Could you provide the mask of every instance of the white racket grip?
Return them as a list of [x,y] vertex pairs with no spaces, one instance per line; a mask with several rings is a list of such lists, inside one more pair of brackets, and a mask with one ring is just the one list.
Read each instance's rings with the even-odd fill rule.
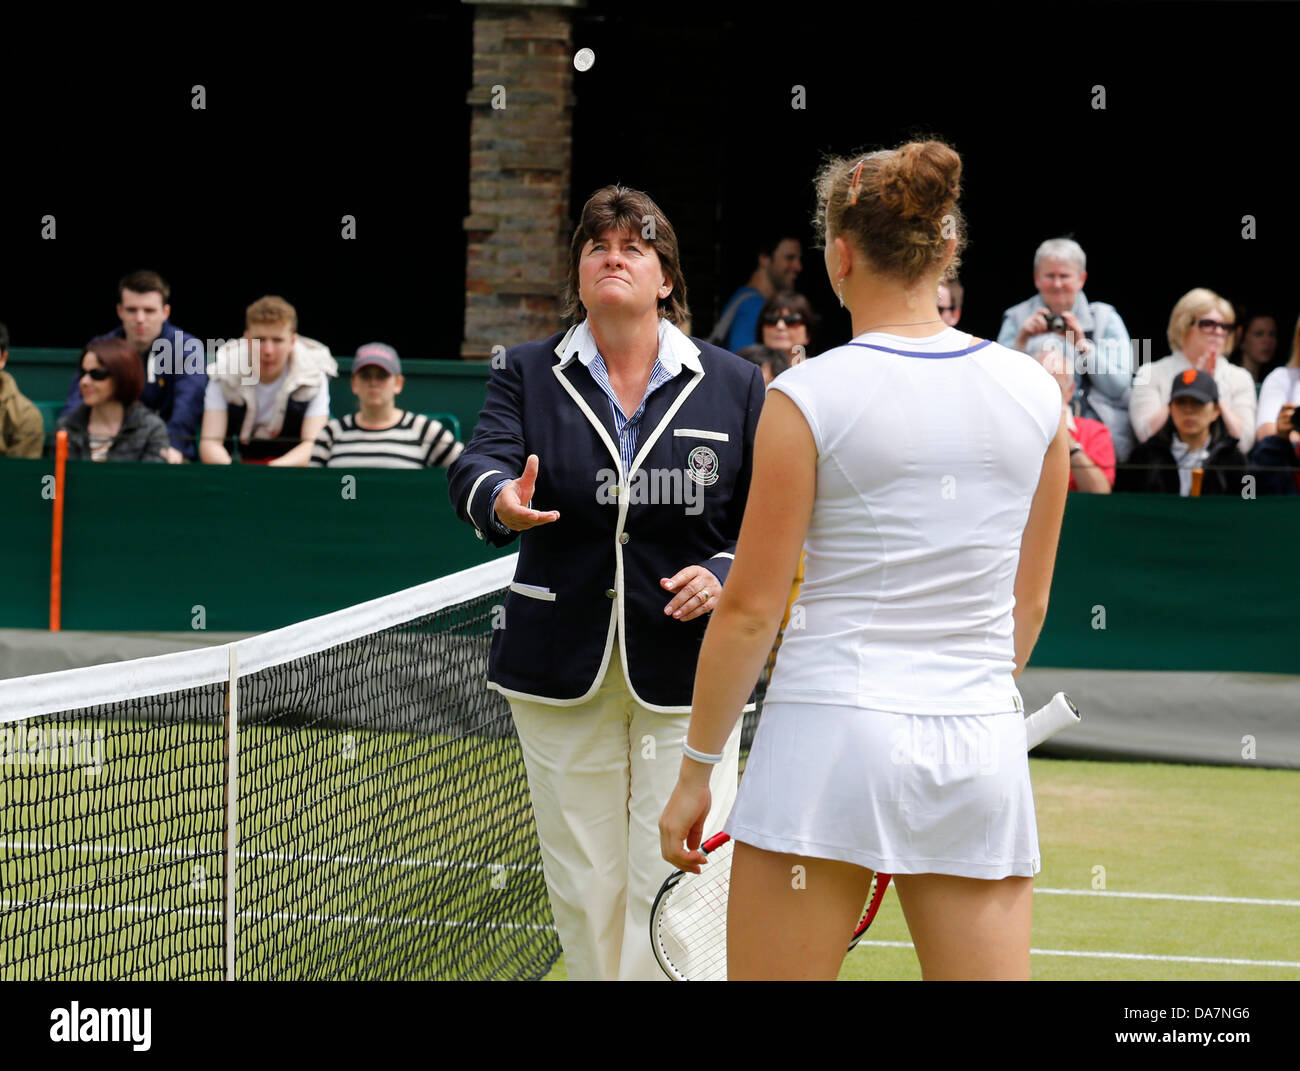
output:
[[1046,705],[1028,715],[1025,719],[1027,742],[1027,748],[1031,750],[1059,731],[1076,724],[1080,721],[1080,712],[1065,693],[1058,691]]

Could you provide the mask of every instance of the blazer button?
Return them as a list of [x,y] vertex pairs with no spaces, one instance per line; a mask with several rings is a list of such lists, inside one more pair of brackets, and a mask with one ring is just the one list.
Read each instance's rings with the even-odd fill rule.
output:
[[630,537],[627,532],[622,532],[619,537],[619,542],[622,544],[628,544]]
[[612,600],[616,598],[617,594],[616,589],[607,589],[605,593],[606,597]]

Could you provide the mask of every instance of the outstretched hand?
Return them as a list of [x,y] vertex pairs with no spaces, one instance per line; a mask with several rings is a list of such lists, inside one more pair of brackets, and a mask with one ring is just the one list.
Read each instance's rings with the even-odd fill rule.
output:
[[531,453],[527,460],[524,472],[520,477],[503,485],[495,500],[494,512],[503,525],[513,531],[521,531],[558,520],[560,516],[559,511],[535,511],[528,506],[533,497],[539,466],[539,457]]

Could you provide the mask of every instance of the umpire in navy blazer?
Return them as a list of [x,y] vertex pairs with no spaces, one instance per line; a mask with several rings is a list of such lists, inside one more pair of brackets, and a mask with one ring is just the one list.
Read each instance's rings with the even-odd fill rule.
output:
[[502,534],[494,523],[492,491],[499,481],[520,476],[530,453],[541,459],[531,506],[560,512],[560,520],[522,532],[515,579],[505,603],[506,626],[493,634],[488,680],[507,695],[565,703],[586,701],[600,682],[616,634],[633,694],[653,711],[689,712],[694,672],[708,616],[682,623],[663,612],[668,595],[659,583],[690,563],[703,565],[725,585],[749,487],[755,429],[765,393],[760,368],[702,340],[689,338],[663,319],[660,346],[680,362],[681,371],[648,397],[632,467],[624,473],[609,400],[579,354],[592,340],[585,320],[565,333],[510,349],[490,378],[485,404],[468,447],[449,471],[450,495],[460,517],[472,523],[479,537],[503,547],[521,533]]
[[[511,349],[489,378],[486,401],[467,449],[448,470],[451,497],[459,515],[495,546],[519,539],[518,563],[490,654],[489,686],[508,696],[527,772],[550,902],[571,979],[662,980],[649,940],[650,904],[665,876],[658,825],[682,762],[697,660],[708,618],[728,577],[750,484],[754,437],[765,391],[759,367],[680,331],[687,309],[675,232],[654,201],[641,192],[611,185],[595,193],[584,207],[570,247],[566,311],[578,321],[570,331]],[[712,762],[710,830],[719,829],[736,795],[740,726]]]

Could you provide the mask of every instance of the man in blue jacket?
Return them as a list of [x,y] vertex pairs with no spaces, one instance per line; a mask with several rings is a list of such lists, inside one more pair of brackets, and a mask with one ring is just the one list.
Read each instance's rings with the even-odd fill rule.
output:
[[[202,417],[204,393],[207,381],[203,340],[185,333],[170,323],[169,286],[157,272],[137,271],[123,277],[118,284],[119,299],[116,310],[122,326],[92,340],[90,344],[112,337],[126,339],[141,356],[144,363],[145,385],[139,401],[163,419],[167,426],[170,445],[163,453],[164,459],[172,463],[196,459],[198,431]],[[78,377],[73,377],[63,414],[74,412],[82,403]]]

